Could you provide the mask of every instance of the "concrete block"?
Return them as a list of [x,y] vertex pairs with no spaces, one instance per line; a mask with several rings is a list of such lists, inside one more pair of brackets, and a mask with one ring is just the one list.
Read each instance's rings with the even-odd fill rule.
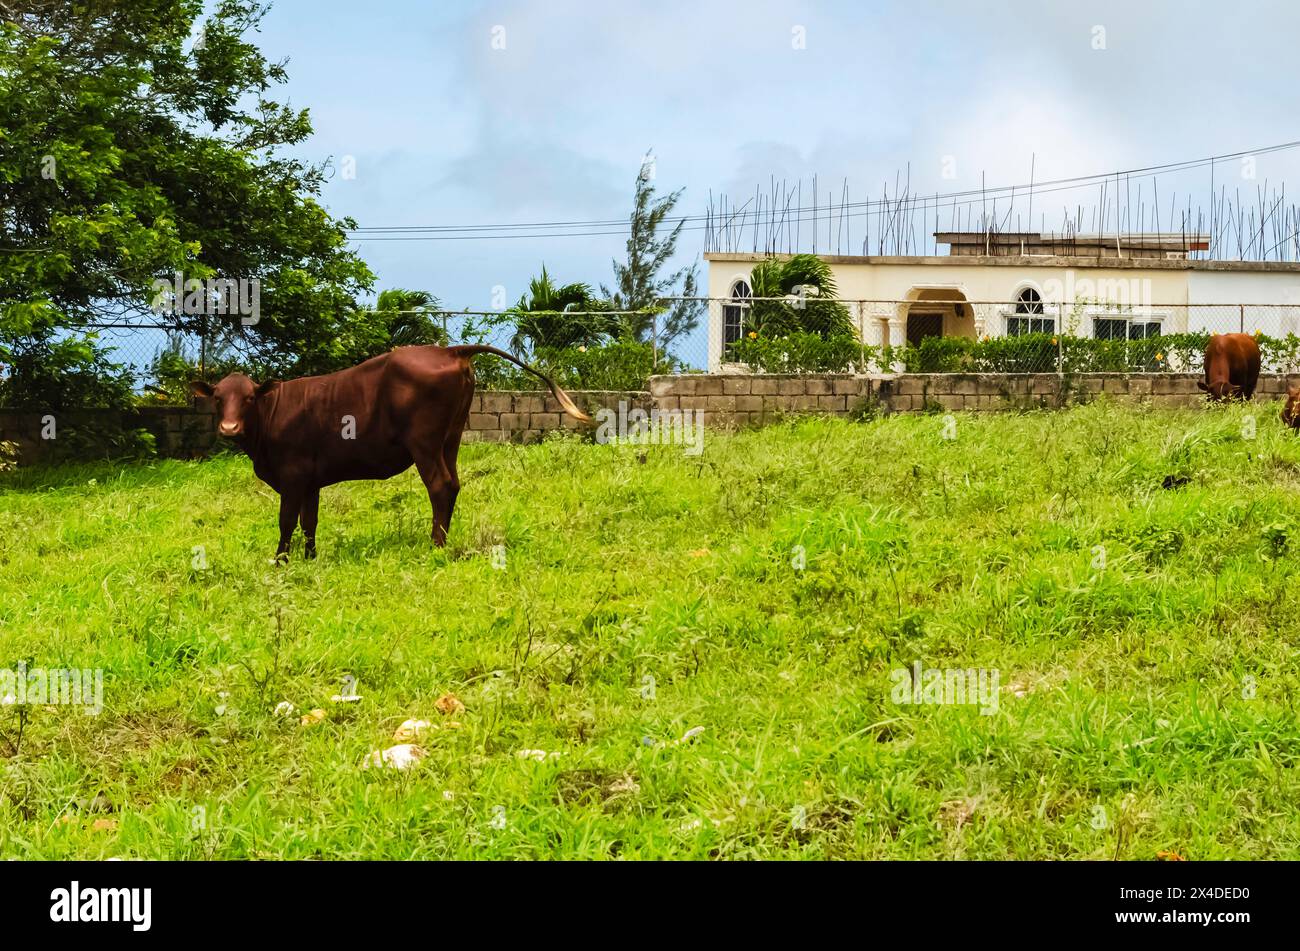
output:
[[[685,385],[691,378],[687,376],[656,376],[649,379],[649,393],[657,399],[671,394],[680,395],[687,390]],[[694,385],[692,381],[689,385],[692,393]]]
[[723,388],[722,392],[726,395],[748,395],[751,391],[751,378],[748,376],[729,376],[722,379]]
[[925,391],[929,382],[929,375],[905,375],[899,377],[893,382],[899,395],[908,396],[922,395]]

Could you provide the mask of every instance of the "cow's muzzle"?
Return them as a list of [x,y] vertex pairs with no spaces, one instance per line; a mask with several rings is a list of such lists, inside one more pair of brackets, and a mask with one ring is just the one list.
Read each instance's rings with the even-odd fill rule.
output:
[[242,434],[242,427],[237,423],[231,423],[223,422],[218,425],[218,431],[221,436],[228,438],[235,438]]

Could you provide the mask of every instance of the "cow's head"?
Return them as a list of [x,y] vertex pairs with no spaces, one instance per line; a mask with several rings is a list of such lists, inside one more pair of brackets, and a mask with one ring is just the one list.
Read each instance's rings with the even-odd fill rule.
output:
[[1300,429],[1300,387],[1288,386],[1286,398],[1281,415],[1282,421],[1288,426],[1294,429]]
[[201,381],[191,382],[191,391],[196,396],[214,399],[217,410],[217,430],[220,436],[240,441],[256,429],[258,416],[255,410],[257,401],[267,396],[278,386],[278,382],[270,380],[259,385],[242,373],[235,373],[227,376],[214,386]]
[[1211,400],[1226,400],[1238,397],[1244,392],[1242,386],[1225,381],[1207,384],[1204,380],[1200,380],[1197,387],[1206,392]]

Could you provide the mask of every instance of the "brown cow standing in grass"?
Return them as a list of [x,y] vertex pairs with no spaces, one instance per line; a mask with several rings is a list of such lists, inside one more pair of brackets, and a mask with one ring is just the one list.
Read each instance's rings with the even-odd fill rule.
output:
[[1207,393],[1211,400],[1225,400],[1240,397],[1251,400],[1257,384],[1261,359],[1259,348],[1254,336],[1241,333],[1212,335],[1206,349],[1204,363],[1204,381],[1198,381],[1199,388]]
[[214,386],[194,381],[193,394],[216,401],[219,434],[235,442],[252,460],[255,474],[280,495],[278,559],[287,559],[295,524],[300,522],[305,538],[305,556],[314,558],[320,489],[341,481],[390,478],[415,464],[428,493],[433,512],[432,539],[435,546],[444,546],[459,488],[456,465],[460,440],[468,418],[475,384],[472,357],[487,352],[511,361],[544,381],[567,415],[586,423],[592,422],[550,378],[503,351],[487,346],[414,346],[400,348],[336,373],[258,384],[243,374],[231,374]]
[[1300,387],[1288,386],[1286,399],[1281,414],[1282,422],[1294,430],[1300,430]]

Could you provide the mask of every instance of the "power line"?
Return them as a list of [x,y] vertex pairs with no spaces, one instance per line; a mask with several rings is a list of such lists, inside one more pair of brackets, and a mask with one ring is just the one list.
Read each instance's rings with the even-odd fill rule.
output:
[[[629,234],[631,224],[624,218],[466,225],[364,226],[348,230],[355,240],[470,240],[551,237],[591,237]],[[1196,169],[1219,162],[1300,148],[1300,140],[1198,159],[1032,183],[1034,195],[1047,194],[1095,185],[1120,176],[1144,176]],[[873,199],[826,208],[826,214],[820,214],[821,208],[801,206],[793,209],[794,217],[785,219],[793,222],[815,222],[845,215],[860,218],[892,213],[897,203],[896,199]],[[1028,182],[929,195],[915,195],[916,200],[952,205],[970,205],[976,200],[983,202],[992,196],[1030,190]],[[683,215],[664,219],[667,226],[682,225],[685,231],[707,230],[708,215]],[[730,216],[743,221],[758,213],[746,211],[748,201]],[[558,232],[550,229],[575,229]]]

